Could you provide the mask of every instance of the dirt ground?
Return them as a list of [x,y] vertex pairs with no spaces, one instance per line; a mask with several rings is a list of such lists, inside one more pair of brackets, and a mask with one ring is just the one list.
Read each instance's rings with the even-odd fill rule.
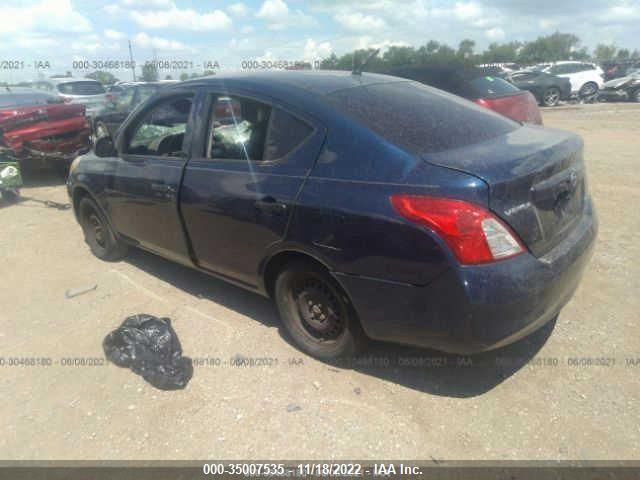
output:
[[[13,206],[0,205],[0,239],[2,275],[0,286],[0,459],[419,459],[640,459],[640,338],[638,328],[640,261],[640,180],[639,159],[640,105],[626,104],[575,105],[543,110],[545,125],[574,131],[584,137],[590,186],[600,218],[600,232],[595,254],[579,289],[555,324],[512,346],[469,359],[384,344],[373,344],[369,357],[348,368],[324,364],[299,353],[281,333],[275,311],[268,300],[143,252],[133,252],[126,261],[105,264],[91,255],[70,210],[55,210],[30,199]],[[74,359],[103,359],[102,339],[129,315],[143,312],[171,318],[187,355],[209,365],[195,365],[193,378],[184,391],[158,391],[129,371],[112,365],[74,366]],[[22,192],[24,196],[42,200],[68,201],[62,179],[40,174]],[[231,359],[238,356],[271,359],[261,366],[232,367]],[[70,299],[66,291],[98,285],[96,289]],[[40,365],[28,366],[13,359],[40,359]]]

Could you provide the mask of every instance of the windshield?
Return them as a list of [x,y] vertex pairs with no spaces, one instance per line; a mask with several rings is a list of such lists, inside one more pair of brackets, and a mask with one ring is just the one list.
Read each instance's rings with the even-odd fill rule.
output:
[[14,90],[10,92],[4,92],[0,91],[0,108],[20,107],[24,107],[63,102],[60,98],[43,92]]
[[63,94],[74,95],[95,95],[104,94],[106,91],[104,87],[98,82],[90,81],[78,81],[76,82],[67,82],[58,84],[57,87],[58,91]]
[[416,82],[395,82],[337,91],[326,98],[335,108],[357,120],[384,138],[415,154],[431,153],[481,142],[515,130],[519,125],[505,118],[457,97],[423,85]]

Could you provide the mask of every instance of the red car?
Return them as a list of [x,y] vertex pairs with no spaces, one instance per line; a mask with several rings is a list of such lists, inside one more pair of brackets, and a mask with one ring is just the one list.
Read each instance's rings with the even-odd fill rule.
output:
[[390,74],[411,79],[465,98],[519,122],[537,124],[542,125],[542,119],[536,99],[530,92],[521,90],[506,80],[495,76],[487,75],[479,68],[456,66],[419,66],[415,67],[407,67],[393,70]]
[[22,160],[40,159],[46,161],[54,161],[66,167],[77,155],[88,152],[90,145],[90,125],[85,113],[85,105],[64,103],[60,98],[48,93],[27,88],[1,87],[0,92],[0,145],[13,151],[16,157]]

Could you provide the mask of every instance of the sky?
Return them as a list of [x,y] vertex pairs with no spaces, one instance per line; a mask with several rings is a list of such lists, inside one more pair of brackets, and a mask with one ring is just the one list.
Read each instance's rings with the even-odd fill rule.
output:
[[[321,59],[333,53],[340,55],[358,48],[377,47],[384,49],[392,45],[422,45],[432,39],[455,46],[465,37],[476,41],[476,50],[480,51],[493,41],[529,40],[558,31],[579,35],[583,45],[592,48],[598,43],[612,43],[629,49],[640,48],[640,0],[453,0],[236,0],[224,1],[202,0],[112,0],[107,2],[94,0],[3,0],[0,6],[0,81],[20,81],[72,71],[74,76],[81,76],[95,69],[72,68],[82,61],[99,62],[129,60],[128,41],[132,44],[133,57],[138,66],[153,58],[173,62],[166,66],[187,67],[175,70],[161,70],[161,76],[172,75],[175,79],[183,71],[202,71],[204,66],[217,64],[223,70],[241,68],[245,61],[311,61]],[[109,70],[122,80],[132,80],[128,70]]]

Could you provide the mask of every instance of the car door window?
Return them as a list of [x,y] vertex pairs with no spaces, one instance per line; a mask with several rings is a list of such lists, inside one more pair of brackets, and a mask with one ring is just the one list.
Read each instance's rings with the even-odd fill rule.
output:
[[129,110],[130,106],[134,93],[134,88],[124,88],[121,92],[117,97],[115,104],[115,109],[120,112],[125,112]]
[[133,155],[142,155],[176,157],[183,156],[183,141],[193,101],[192,95],[181,95],[164,99],[153,105],[134,126],[128,137],[128,142],[124,152]]
[[271,161],[285,157],[303,143],[312,133],[314,129],[305,122],[286,111],[251,99],[228,96],[219,96],[214,99],[212,107],[207,153],[207,158],[213,159],[263,161]]

